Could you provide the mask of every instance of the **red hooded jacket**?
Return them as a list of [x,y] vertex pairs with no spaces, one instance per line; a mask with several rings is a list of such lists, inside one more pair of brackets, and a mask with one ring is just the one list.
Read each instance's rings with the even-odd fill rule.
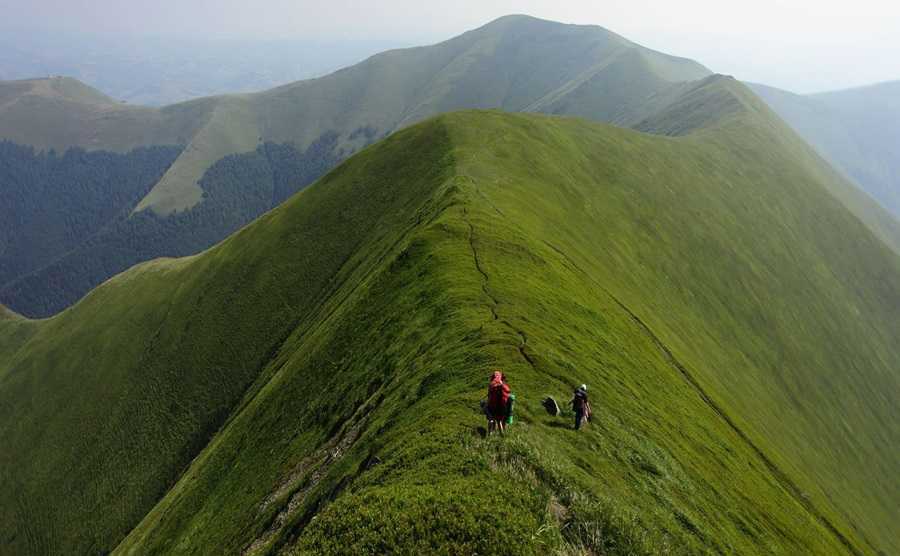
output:
[[488,408],[492,415],[496,415],[500,416],[505,415],[507,405],[510,393],[510,387],[503,381],[503,377],[501,371],[495,371],[492,376],[488,390]]

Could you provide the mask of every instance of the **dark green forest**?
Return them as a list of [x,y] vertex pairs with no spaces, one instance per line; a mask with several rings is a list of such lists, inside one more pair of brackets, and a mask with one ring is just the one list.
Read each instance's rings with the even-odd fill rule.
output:
[[325,133],[303,152],[289,144],[264,143],[252,152],[225,157],[208,169],[199,183],[205,200],[189,210],[162,218],[149,210],[131,214],[133,208],[178,156],[179,147],[139,148],[126,155],[71,149],[62,155],[36,153],[33,149],[4,142],[0,162],[0,177],[3,181],[2,236],[0,302],[27,317],[46,317],[66,308],[104,280],[140,262],[157,257],[189,255],[209,247],[320,177],[340,160],[336,133]]
[[50,263],[114,222],[124,220],[139,200],[148,193],[181,152],[181,147],[161,146],[136,149],[126,154],[71,148],[61,155],[53,150],[43,152],[3,140],[0,144],[0,284],[7,284]]

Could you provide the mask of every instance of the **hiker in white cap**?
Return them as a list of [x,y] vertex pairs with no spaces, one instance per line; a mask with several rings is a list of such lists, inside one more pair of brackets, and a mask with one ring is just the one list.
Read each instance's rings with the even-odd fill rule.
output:
[[579,430],[584,420],[591,421],[591,411],[588,399],[587,388],[587,384],[583,384],[575,390],[573,397],[570,403],[575,413],[575,430]]

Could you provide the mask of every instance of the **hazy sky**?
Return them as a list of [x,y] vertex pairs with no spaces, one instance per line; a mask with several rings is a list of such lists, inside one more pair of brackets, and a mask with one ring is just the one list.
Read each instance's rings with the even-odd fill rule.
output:
[[653,49],[696,59],[713,70],[803,93],[900,79],[900,2],[869,0],[842,1],[790,0],[622,0],[602,1],[529,0],[516,2],[501,0],[460,0],[433,3],[426,0],[353,1],[261,0],[0,0],[1,27],[72,30],[98,33],[240,37],[342,39],[388,39],[417,44],[435,43],[509,13],[522,13],[564,22],[601,25]]

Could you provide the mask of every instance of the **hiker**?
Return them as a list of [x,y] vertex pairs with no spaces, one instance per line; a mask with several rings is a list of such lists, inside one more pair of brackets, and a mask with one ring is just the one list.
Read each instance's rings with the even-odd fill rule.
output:
[[506,382],[506,378],[501,371],[498,370],[493,372],[489,383],[486,408],[489,421],[488,435],[498,429],[502,434],[506,429],[510,393],[510,388]]
[[584,420],[591,421],[591,409],[589,404],[586,384],[582,384],[581,386],[575,389],[573,397],[570,403],[575,413],[575,430],[579,430]]

